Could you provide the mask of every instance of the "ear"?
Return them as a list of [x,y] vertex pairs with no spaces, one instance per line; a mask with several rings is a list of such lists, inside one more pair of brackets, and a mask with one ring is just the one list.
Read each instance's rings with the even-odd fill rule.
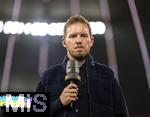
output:
[[62,43],[63,47],[67,48],[66,47],[65,39],[62,39]]
[[94,37],[92,37],[91,40],[91,48],[93,45],[94,41]]

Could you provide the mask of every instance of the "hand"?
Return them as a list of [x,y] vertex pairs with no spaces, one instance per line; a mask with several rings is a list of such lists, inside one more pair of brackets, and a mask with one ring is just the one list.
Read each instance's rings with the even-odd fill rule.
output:
[[75,101],[79,98],[77,96],[78,92],[78,88],[76,84],[72,83],[70,83],[67,87],[66,86],[60,96],[61,103],[65,106],[67,106],[70,102]]

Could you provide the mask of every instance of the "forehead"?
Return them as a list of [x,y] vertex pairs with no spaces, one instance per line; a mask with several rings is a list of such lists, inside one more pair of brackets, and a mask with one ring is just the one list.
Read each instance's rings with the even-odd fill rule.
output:
[[80,32],[89,33],[89,29],[87,25],[79,22],[75,23],[74,23],[70,25],[69,25],[66,31],[68,33],[76,33]]

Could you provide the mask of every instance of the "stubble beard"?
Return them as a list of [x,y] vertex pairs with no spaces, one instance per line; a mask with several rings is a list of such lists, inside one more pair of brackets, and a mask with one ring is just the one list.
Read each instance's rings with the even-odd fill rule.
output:
[[83,52],[75,53],[74,53],[69,50],[68,49],[69,54],[75,59],[80,62],[86,59],[88,55],[88,52],[82,53]]

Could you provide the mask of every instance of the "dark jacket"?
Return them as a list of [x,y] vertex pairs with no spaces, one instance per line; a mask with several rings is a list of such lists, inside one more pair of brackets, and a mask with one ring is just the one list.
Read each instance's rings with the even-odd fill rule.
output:
[[[90,54],[87,58],[86,66],[89,89],[91,110],[91,117],[127,117],[128,115],[127,108],[126,106],[124,97],[120,86],[116,79],[114,77],[113,71],[108,67],[99,63],[94,62]],[[60,64],[51,67],[47,70],[44,73],[36,89],[37,92],[50,92],[50,112],[52,117],[64,117],[64,114],[65,110],[62,105],[60,100],[59,97],[65,86],[65,80],[64,80],[66,73],[66,67],[67,57],[65,57],[64,61]]]

